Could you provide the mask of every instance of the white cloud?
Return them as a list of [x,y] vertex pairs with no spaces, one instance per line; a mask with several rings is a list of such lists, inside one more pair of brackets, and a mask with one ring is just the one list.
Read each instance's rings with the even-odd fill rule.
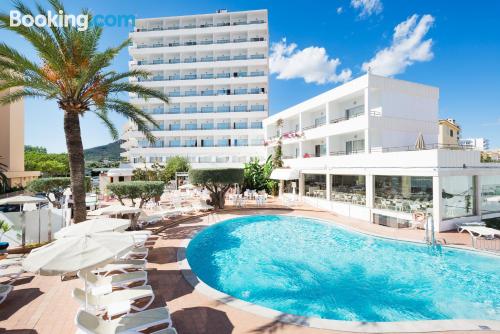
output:
[[352,73],[350,69],[344,69],[339,73],[336,72],[341,63],[338,58],[330,58],[323,47],[319,47],[311,46],[301,50],[297,48],[296,43],[287,44],[286,40],[284,37],[280,42],[275,43],[271,46],[270,65],[270,69],[271,73],[277,74],[277,79],[286,79],[303,78],[306,83],[312,83],[323,84],[331,82],[335,83],[344,82],[350,79]]
[[392,76],[404,72],[407,67],[417,62],[426,62],[432,60],[434,55],[432,51],[432,39],[423,40],[435,21],[434,17],[430,15],[423,15],[419,21],[419,16],[415,14],[406,20],[397,25],[394,30],[392,45],[377,52],[373,58],[363,64],[362,68],[365,72],[369,69],[373,73],[385,76]]
[[383,5],[381,1],[379,0],[351,0],[351,6],[356,9],[360,11],[359,16],[361,18],[365,18],[370,16],[374,14],[378,14],[377,15],[381,13],[383,9]]
[[343,7],[338,7],[336,11],[338,15],[339,14],[342,14],[343,12]]

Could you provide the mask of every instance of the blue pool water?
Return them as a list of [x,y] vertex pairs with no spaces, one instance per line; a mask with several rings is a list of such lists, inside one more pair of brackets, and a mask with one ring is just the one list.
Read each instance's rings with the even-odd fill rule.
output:
[[396,321],[434,319],[485,319],[500,320],[500,257],[488,256],[445,247],[433,250],[424,245],[383,239],[354,232],[318,220],[296,217],[270,216],[252,216],[230,219],[201,231],[190,243],[187,250],[187,259],[194,272],[203,282],[220,291],[243,300],[290,314],[351,321]]

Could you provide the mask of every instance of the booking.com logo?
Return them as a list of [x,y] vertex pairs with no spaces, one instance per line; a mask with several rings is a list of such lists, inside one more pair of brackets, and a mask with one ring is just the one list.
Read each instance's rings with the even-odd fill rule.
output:
[[89,19],[89,15],[82,14],[78,15],[65,14],[61,9],[59,12],[55,14],[50,11],[47,11],[47,15],[42,15],[42,14],[34,16],[30,15],[24,15],[18,11],[10,11],[10,26],[15,27],[23,26],[27,27],[31,27],[35,26],[40,27],[75,27],[79,31],[86,31],[90,26],[105,27],[126,27],[135,24],[135,15],[96,15]]

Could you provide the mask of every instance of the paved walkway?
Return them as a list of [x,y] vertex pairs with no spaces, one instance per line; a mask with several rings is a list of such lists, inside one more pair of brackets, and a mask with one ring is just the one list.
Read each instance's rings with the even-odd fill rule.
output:
[[[177,263],[177,254],[181,241],[209,224],[207,217],[195,217],[188,222],[184,222],[176,226],[167,228],[157,234],[154,238],[148,259],[148,270],[149,280],[155,291],[156,299],[151,307],[168,306],[172,314],[173,321],[180,334],[218,334],[241,333],[306,334],[335,333],[337,332],[308,328],[285,324],[276,319],[269,319],[245,312],[213,300],[197,292],[184,278]],[[75,333],[74,319],[77,309],[77,304],[71,297],[71,289],[83,286],[81,281],[74,279],[61,282],[59,277],[44,277],[25,274],[22,279],[15,283],[15,289],[4,303],[0,305],[0,333],[18,334],[23,333]],[[301,215],[332,220],[355,229],[384,236],[397,237],[418,241],[423,240],[423,231],[407,230],[400,230],[369,224],[324,212],[308,207],[298,207],[293,210],[273,210],[251,209],[225,212],[219,214],[221,220],[244,214],[284,214]],[[465,234],[443,233],[437,237],[449,244],[470,245],[469,237]]]

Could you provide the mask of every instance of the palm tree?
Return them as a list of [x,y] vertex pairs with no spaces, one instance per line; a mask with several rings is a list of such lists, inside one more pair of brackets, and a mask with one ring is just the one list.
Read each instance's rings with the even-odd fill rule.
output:
[[[43,27],[10,26],[10,16],[5,13],[0,13],[0,28],[7,29],[16,33],[25,39],[34,48],[40,59],[39,63],[32,61],[19,52],[0,41],[0,91],[8,92],[0,100],[0,105],[12,103],[26,97],[42,98],[48,100],[55,100],[64,115],[64,129],[70,165],[71,180],[74,203],[74,221],[80,222],[86,219],[85,191],[84,182],[84,158],[80,127],[80,117],[89,112],[94,113],[109,129],[114,139],[118,138],[118,132],[108,117],[109,111],[114,111],[131,119],[151,143],[156,139],[149,130],[157,125],[152,117],[132,104],[121,99],[120,95],[124,93],[133,93],[139,98],[156,98],[168,104],[168,99],[164,93],[127,81],[131,77],[147,77],[149,72],[134,70],[122,73],[118,73],[109,69],[113,60],[122,49],[129,45],[130,41],[126,40],[118,46],[99,51],[99,43],[102,33],[102,28],[94,25],[83,31],[78,31],[76,26],[57,27],[53,26]],[[24,15],[36,16],[27,6],[16,0],[12,5]],[[62,11],[66,13],[60,0],[48,0],[54,14]],[[36,4],[37,13],[47,16],[47,11],[40,4]],[[89,11],[85,10],[81,14],[88,15],[89,23],[92,17]]]

